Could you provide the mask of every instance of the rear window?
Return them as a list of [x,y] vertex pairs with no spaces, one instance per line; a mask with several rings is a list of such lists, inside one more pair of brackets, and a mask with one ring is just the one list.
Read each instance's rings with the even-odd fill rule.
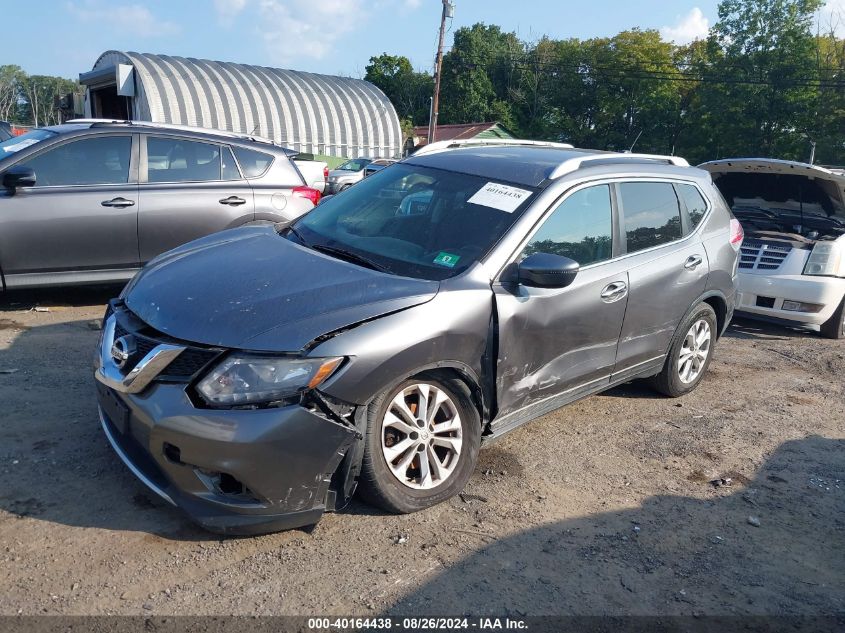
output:
[[265,173],[274,160],[273,156],[263,152],[235,146],[233,149],[234,153],[243,174],[247,178],[253,178],[258,177]]
[[681,197],[684,201],[690,222],[690,227],[692,231],[699,225],[705,214],[707,209],[706,203],[697,188],[691,185],[681,184],[676,185]]
[[627,252],[632,253],[678,240],[682,235],[682,229],[679,203],[672,184],[656,182],[630,182],[621,184],[619,188],[624,218],[624,225],[627,241]]

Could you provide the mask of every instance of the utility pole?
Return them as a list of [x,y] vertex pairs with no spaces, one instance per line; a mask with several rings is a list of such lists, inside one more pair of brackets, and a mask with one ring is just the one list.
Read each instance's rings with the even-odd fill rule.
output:
[[433,143],[436,139],[436,132],[439,104],[439,97],[442,69],[443,50],[445,33],[446,19],[453,17],[454,5],[448,0],[442,0],[442,11],[438,47],[435,63],[435,84],[430,117],[428,143]]

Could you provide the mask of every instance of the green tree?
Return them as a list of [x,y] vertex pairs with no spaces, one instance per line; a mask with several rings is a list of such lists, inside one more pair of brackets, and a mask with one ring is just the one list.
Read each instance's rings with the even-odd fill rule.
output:
[[62,122],[58,102],[62,96],[79,90],[79,84],[74,81],[55,76],[35,75],[25,76],[21,83],[21,94],[22,104],[25,120],[31,121],[32,125],[39,126],[54,125]]
[[515,124],[512,90],[517,86],[519,62],[526,49],[514,33],[505,33],[497,26],[478,23],[470,27],[462,27],[455,32],[453,47],[443,58],[439,120],[443,123],[463,123],[495,120],[510,128]]
[[712,112],[721,112],[723,116],[713,119],[718,156],[746,154],[806,159],[809,146],[806,135],[812,124],[813,105],[816,99],[818,74],[816,64],[815,42],[811,30],[814,14],[823,4],[822,0],[723,0],[718,7],[719,20],[711,31],[709,43],[713,60],[706,89],[703,93],[707,108]]
[[22,69],[16,65],[2,65],[0,68],[0,120],[13,121],[18,122],[19,109],[22,84],[26,76]]
[[421,125],[428,122],[430,106],[430,99],[433,93],[433,78],[428,73],[414,71],[409,59],[403,56],[394,56],[383,52],[380,56],[371,57],[365,69],[365,79],[379,87],[389,98],[401,120],[409,120],[415,125]]

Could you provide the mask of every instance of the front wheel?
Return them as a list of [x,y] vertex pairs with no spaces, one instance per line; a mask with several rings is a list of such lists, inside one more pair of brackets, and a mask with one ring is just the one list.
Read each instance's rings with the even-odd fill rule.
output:
[[716,339],[717,323],[716,315],[712,307],[706,303],[700,303],[686,319],[682,322],[672,343],[662,371],[652,379],[652,384],[659,392],[671,397],[679,397],[695,389],[702,379],[710,363]]
[[830,318],[821,326],[820,331],[823,336],[833,339],[840,339],[845,338],[845,296],[837,309]]
[[404,513],[418,511],[449,499],[463,489],[474,468],[480,444],[481,427],[478,413],[465,386],[460,381],[418,378],[405,381],[397,387],[378,396],[369,407],[368,424],[359,490],[366,501],[391,512]]

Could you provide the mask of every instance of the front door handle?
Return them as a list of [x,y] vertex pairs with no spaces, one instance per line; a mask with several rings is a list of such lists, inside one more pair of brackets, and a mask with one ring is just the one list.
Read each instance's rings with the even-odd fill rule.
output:
[[218,203],[231,206],[237,206],[245,204],[246,200],[242,198],[233,195],[226,198],[220,199]]
[[135,201],[121,197],[117,197],[110,200],[104,201],[100,204],[105,207],[119,208],[123,208],[135,205]]
[[607,303],[611,303],[619,300],[623,298],[627,295],[628,289],[627,283],[621,281],[617,281],[609,284],[602,289],[600,296],[602,300]]
[[684,268],[689,270],[693,270],[703,263],[703,258],[699,255],[692,255],[685,261]]

